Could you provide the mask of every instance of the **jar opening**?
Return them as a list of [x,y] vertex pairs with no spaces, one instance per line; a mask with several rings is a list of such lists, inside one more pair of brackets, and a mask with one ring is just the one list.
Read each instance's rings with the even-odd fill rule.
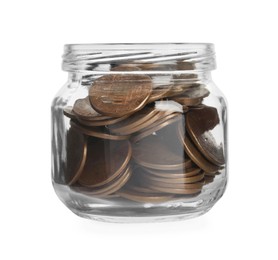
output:
[[209,43],[111,43],[109,44],[70,44],[64,46],[64,51],[62,68],[66,71],[93,75],[110,74],[132,73],[141,74],[189,74],[195,72],[209,71],[216,68],[214,45]]

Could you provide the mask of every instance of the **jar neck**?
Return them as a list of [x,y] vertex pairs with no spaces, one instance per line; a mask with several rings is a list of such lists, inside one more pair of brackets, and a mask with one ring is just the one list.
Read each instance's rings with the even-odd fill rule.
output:
[[[101,75],[114,73],[117,74],[121,73],[132,74],[165,75],[169,74],[174,75],[198,74],[213,70],[216,66],[215,59],[214,45],[206,43],[153,43],[137,44],[87,44],[65,45],[63,59],[63,70],[74,73],[81,73],[84,75]],[[128,71],[114,71],[114,68],[122,65],[129,66]]]

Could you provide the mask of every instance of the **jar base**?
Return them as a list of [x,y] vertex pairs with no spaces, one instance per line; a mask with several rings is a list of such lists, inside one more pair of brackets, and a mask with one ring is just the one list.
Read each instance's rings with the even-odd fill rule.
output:
[[77,215],[77,216],[92,220],[110,223],[120,223],[124,224],[133,223],[144,223],[161,222],[180,221],[189,219],[197,217],[202,215],[209,211],[212,207],[210,207],[200,211],[192,212],[174,215],[163,216],[141,217],[129,217],[131,216],[126,217],[110,216],[106,216],[102,215],[102,216],[91,214],[91,213],[74,210],[71,211]]
[[218,180],[206,186],[199,195],[177,198],[161,203],[141,203],[132,201],[116,196],[108,198],[102,198],[92,197],[75,192],[69,186],[53,183],[56,193],[62,201],[72,212],[81,217],[99,221],[117,223],[136,223],[159,222],[183,220],[200,216],[210,210],[213,206],[222,196],[226,187],[226,178],[220,177],[220,175]]

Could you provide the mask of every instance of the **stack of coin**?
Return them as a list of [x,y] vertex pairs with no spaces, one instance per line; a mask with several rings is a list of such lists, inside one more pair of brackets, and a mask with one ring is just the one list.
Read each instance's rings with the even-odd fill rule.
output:
[[[64,114],[70,121],[70,127],[67,133],[67,139],[64,183],[79,192],[91,196],[107,197],[116,194],[125,199],[140,202],[158,203],[174,199],[181,196],[197,196],[202,190],[203,186],[213,181],[215,176],[225,165],[224,150],[222,145],[218,145],[213,134],[213,130],[220,122],[217,110],[204,104],[203,100],[211,94],[204,85],[197,84],[181,83],[166,84],[154,83],[151,77],[141,74],[123,74],[108,74],[95,80],[89,89],[88,96],[75,101],[72,107],[64,107]],[[116,72],[123,71],[135,71],[143,68],[133,66],[123,65],[111,69]]]

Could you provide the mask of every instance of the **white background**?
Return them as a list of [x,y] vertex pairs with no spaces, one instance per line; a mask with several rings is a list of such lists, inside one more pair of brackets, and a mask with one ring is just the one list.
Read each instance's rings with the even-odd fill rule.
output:
[[[0,2],[0,56],[1,90],[0,95],[1,127],[0,160],[1,164],[0,207],[0,259],[200,259],[277,259],[278,213],[278,177],[277,164],[278,160],[277,121],[278,27],[277,1],[235,1],[192,0],[188,1],[153,1],[149,0],[131,1],[82,1],[14,1],[10,0]],[[227,192],[210,212],[199,218],[181,222],[125,225],[100,223],[79,218],[70,212],[55,195],[50,180],[50,104],[53,97],[66,80],[67,76],[61,69],[61,58],[64,43],[127,42],[166,42],[214,42],[216,47],[218,69],[213,72],[213,79],[226,95],[229,106],[229,145],[230,177]]]

